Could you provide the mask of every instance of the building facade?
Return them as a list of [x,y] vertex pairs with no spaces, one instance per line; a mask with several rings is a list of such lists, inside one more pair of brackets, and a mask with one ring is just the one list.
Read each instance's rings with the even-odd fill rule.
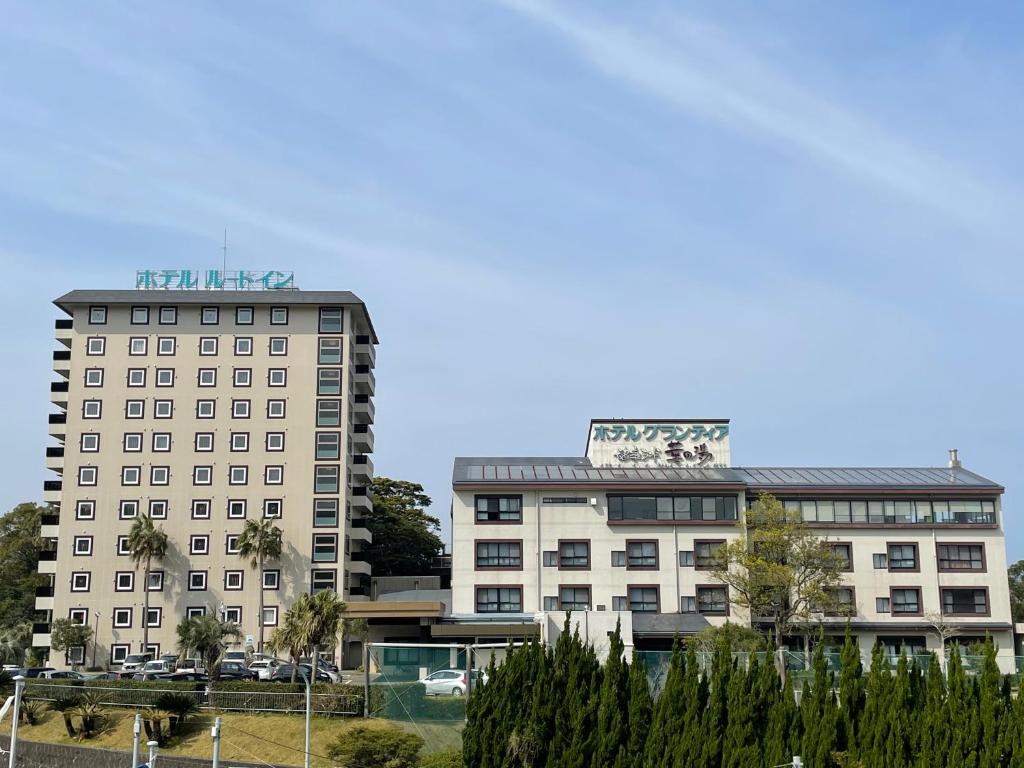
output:
[[512,635],[535,633],[554,635],[570,610],[584,633],[599,643],[618,620],[628,643],[640,648],[665,648],[675,634],[686,635],[729,621],[749,624],[751,618],[733,604],[727,587],[710,576],[716,546],[742,536],[741,516],[761,491],[768,491],[794,510],[847,562],[838,598],[848,606],[839,616],[817,615],[814,623],[832,636],[842,636],[848,615],[865,655],[878,639],[892,650],[937,650],[943,634],[967,643],[992,635],[1007,666],[1014,652],[999,485],[963,468],[952,451],[949,466],[925,468],[774,468],[730,466],[729,420],[665,421],[594,420],[583,457],[456,458],[454,465],[452,519],[453,539],[452,616],[470,635],[487,636],[496,623]]
[[[53,506],[43,521],[39,569],[50,581],[37,592],[33,646],[48,647],[50,621],[63,617],[94,626],[98,665],[114,663],[142,649],[144,620],[149,624],[150,651],[174,652],[176,624],[185,616],[213,614],[238,622],[248,645],[258,636],[261,622],[268,633],[299,593],[331,588],[351,602],[369,594],[370,568],[359,552],[371,539],[364,522],[372,473],[376,337],[364,303],[352,293],[286,290],[74,290],[54,302],[68,317],[57,320],[51,400],[58,410],[48,418],[54,445],[47,449],[46,465],[60,477],[44,484],[44,500]],[[283,556],[257,574],[238,553],[238,537],[247,519],[273,518],[283,534]],[[148,586],[129,555],[127,537],[136,518],[146,514],[169,535],[168,554],[153,566]],[[91,662],[92,648],[71,650],[71,660]],[[149,590],[149,616],[143,616],[144,588]],[[259,590],[265,593],[264,615],[258,615]]]

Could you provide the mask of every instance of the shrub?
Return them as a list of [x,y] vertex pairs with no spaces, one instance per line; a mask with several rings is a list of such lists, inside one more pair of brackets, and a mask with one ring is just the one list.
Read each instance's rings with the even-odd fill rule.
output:
[[418,768],[462,768],[463,764],[463,758],[461,750],[457,749],[451,749],[423,756],[418,763]]
[[42,702],[34,700],[29,700],[23,697],[20,708],[20,714],[26,724],[31,725],[36,725],[39,721],[44,710]]
[[185,693],[166,692],[157,697],[155,701],[155,708],[167,712],[169,717],[171,735],[177,733],[185,722],[188,716],[196,712],[198,707],[193,697]]
[[74,739],[77,735],[71,717],[73,712],[82,702],[82,696],[78,694],[67,695],[59,696],[50,703],[50,708],[55,711],[61,713],[68,735]]
[[360,725],[344,731],[328,747],[328,756],[343,768],[414,768],[417,764],[418,753],[424,742],[420,737],[390,726],[376,728]]

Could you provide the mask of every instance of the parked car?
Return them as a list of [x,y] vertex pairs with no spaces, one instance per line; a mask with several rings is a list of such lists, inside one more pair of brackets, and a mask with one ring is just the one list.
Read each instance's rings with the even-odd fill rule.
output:
[[424,687],[424,695],[446,695],[461,696],[466,694],[466,673],[462,670],[445,669],[436,671],[419,681]]
[[131,654],[126,657],[122,663],[122,672],[138,672],[144,667],[146,663],[153,660],[153,654],[149,653],[141,653],[137,654]]
[[249,664],[248,668],[250,672],[254,672],[259,680],[270,680],[279,663],[274,659],[269,659],[265,658],[256,660]]
[[143,667],[141,671],[144,673],[168,674],[174,671],[174,667],[172,663],[161,659],[147,662]]
[[84,679],[84,676],[76,671],[70,670],[55,670],[51,671],[44,671],[37,676],[42,679],[71,679],[80,680]]
[[[318,673],[318,679],[320,679],[320,671],[326,673],[332,683],[337,683],[341,682],[341,676],[339,672],[338,667],[331,662],[321,659],[318,663],[317,667]],[[301,667],[312,668],[312,663],[310,659],[301,657],[299,662]]]
[[149,672],[140,671],[131,674],[130,679],[137,681],[143,681],[150,682],[160,680],[165,678],[167,674],[163,673]]
[[107,671],[99,674],[92,678],[94,680],[102,681],[106,680],[111,681],[123,679],[131,679],[134,673],[127,673],[115,671]]
[[232,662],[241,664],[242,666],[246,666],[252,661],[252,654],[247,650],[243,650],[233,649],[224,652],[222,659],[223,662]]
[[176,682],[190,682],[205,683],[209,681],[208,676],[204,673],[200,673],[188,671],[180,671],[160,676],[160,679]]
[[191,659],[180,659],[176,665],[177,671],[184,672],[190,672],[202,675],[207,675],[207,670],[203,664],[202,660],[189,658]]
[[[293,664],[288,663],[278,665],[270,679],[275,682],[289,683],[291,680]],[[296,682],[301,682],[313,673],[309,665],[300,664],[296,677]],[[318,668],[315,682],[334,682],[328,673]]]
[[52,667],[30,667],[25,670],[24,675],[27,678],[38,678],[47,672],[53,672],[57,670]]
[[242,664],[236,661],[225,661],[221,664],[217,679],[222,680],[254,680],[258,679],[257,673],[251,671]]

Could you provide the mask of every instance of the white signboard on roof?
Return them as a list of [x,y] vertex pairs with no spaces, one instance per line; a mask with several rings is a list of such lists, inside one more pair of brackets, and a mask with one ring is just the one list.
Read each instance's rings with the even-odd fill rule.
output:
[[730,467],[729,420],[699,421],[657,421],[593,420],[590,425],[586,455],[595,467],[660,467],[713,468]]

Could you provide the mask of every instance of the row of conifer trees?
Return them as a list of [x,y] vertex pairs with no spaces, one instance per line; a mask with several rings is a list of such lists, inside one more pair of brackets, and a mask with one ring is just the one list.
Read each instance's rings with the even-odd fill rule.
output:
[[564,631],[552,649],[535,642],[510,649],[502,665],[489,667],[489,682],[474,692],[468,703],[463,752],[465,768],[767,768],[789,764],[793,755],[801,755],[806,768],[1024,768],[1024,699],[1011,694],[1011,679],[1000,674],[992,641],[986,643],[979,673],[965,671],[957,646],[952,646],[944,675],[935,656],[923,665],[901,656],[894,670],[884,646],[876,645],[868,672],[863,670],[858,648],[847,632],[837,678],[829,669],[820,642],[813,658],[813,677],[800,687],[799,706],[788,678],[783,682],[773,664],[752,657],[747,665],[734,660],[727,647],[718,648],[706,674],[701,673],[696,654],[675,644],[662,691],[653,699],[643,661],[626,662],[619,630],[615,630],[606,663],[600,664],[592,647],[583,644],[577,634]]

